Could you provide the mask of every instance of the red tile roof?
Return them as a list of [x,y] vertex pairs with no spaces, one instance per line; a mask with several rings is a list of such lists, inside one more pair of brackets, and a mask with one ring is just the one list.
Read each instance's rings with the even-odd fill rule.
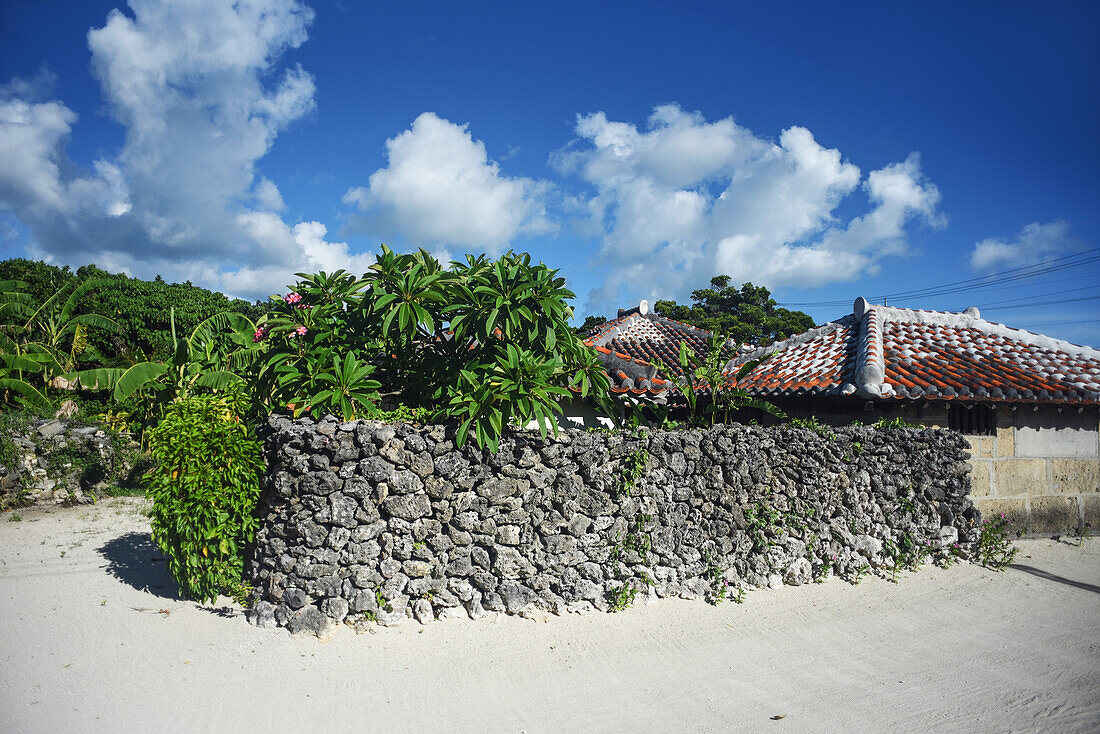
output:
[[693,355],[706,354],[710,332],[674,320],[635,310],[614,320],[600,325],[584,343],[595,350],[607,367],[616,393],[630,390],[633,394],[664,399],[679,392],[675,383],[684,379],[679,360],[680,341],[686,341]]
[[[773,354],[739,383],[757,397],[844,396],[866,399],[923,399],[995,402],[1100,404],[1100,351],[980,319],[977,309],[956,313],[902,309],[873,305],[858,298],[853,314],[755,351],[746,350],[727,364],[731,373],[745,360]],[[607,367],[616,391],[675,399],[683,376],[678,357],[681,339],[697,354],[706,350],[709,332],[654,315],[635,311],[601,326],[585,343],[596,350]]]
[[903,309],[872,305],[860,298],[852,315],[760,350],[741,359],[774,351],[774,355],[748,375],[740,384],[761,397],[807,394],[838,394],[866,398],[1081,404],[1100,402],[1100,351],[980,319],[977,309],[956,313]]

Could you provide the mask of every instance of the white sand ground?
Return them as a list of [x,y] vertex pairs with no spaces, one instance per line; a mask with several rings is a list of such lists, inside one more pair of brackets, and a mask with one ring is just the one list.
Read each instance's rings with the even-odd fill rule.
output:
[[825,584],[750,593],[743,605],[664,600],[618,613],[550,618],[546,623],[505,617],[496,622],[455,620],[356,634],[345,627],[328,643],[250,627],[233,608],[210,609],[177,598],[136,500],[111,500],[95,507],[24,512],[22,522],[0,522],[0,732],[131,731],[418,731],[535,732],[581,731],[914,732],[1100,731],[1100,537],[1079,546],[1047,540],[1024,541],[1017,566],[999,574],[968,564],[904,575],[896,585],[871,577],[855,587],[833,578]]

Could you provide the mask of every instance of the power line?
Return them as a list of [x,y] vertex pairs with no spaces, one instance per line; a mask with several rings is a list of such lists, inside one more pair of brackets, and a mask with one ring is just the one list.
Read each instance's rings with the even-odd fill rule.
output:
[[[884,294],[874,297],[873,301],[882,301],[917,298],[924,298],[984,288],[1036,277],[1071,268],[1077,268],[1100,261],[1100,255],[1085,256],[1098,252],[1100,248],[1092,248],[1087,250],[1029,265],[998,272],[984,276],[980,276],[924,288]],[[796,306],[803,307],[837,307],[847,305],[848,300],[804,302],[786,302],[779,304],[786,307]]]
[[996,308],[997,311],[1024,308],[1029,308],[1035,306],[1061,304],[1096,300],[1100,300],[1100,295],[1096,296],[1091,296],[1066,299],[1043,301],[1014,305],[1001,306]]
[[[1065,289],[1057,291],[1043,293],[1033,294],[1023,297],[1016,298],[995,302],[982,304],[981,308],[994,308],[1006,304],[1017,303],[1021,301],[1033,301],[1034,299],[1049,296],[1058,296],[1070,293],[1091,290],[1100,287],[1100,285],[1093,285],[1072,289]],[[954,310],[963,310],[961,309],[951,309]]]
[[[917,291],[904,292],[893,295],[896,298],[903,298],[926,297],[980,289],[995,285],[1014,282],[1071,268],[1075,268],[1100,261],[1100,255],[1092,257],[1021,273],[970,285],[963,285],[972,281],[959,281],[960,285],[950,284],[938,287],[932,287]],[[1027,267],[1030,269],[1038,268],[1040,264]],[[1013,271],[1004,271],[1001,275],[1010,273]]]
[[1100,323],[1100,319],[1087,319],[1083,320],[1066,320],[1042,322],[1030,322],[1025,320],[1020,322],[1022,325],[1026,325],[1032,328],[1053,326],[1072,325],[1095,323]]

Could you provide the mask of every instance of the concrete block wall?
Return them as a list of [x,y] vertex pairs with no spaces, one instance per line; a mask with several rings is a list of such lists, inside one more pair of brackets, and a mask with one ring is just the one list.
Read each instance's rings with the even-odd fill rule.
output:
[[966,436],[971,447],[972,497],[985,518],[1003,511],[1017,527],[1030,535],[1070,534],[1088,523],[1094,532],[1100,528],[1100,419],[1096,408],[1078,409],[1043,406],[1037,410],[1026,406],[1015,410],[999,407],[995,436]]

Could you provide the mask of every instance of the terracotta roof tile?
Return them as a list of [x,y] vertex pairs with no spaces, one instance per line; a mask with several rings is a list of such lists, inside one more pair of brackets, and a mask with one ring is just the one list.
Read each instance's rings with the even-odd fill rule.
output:
[[[854,314],[828,325],[765,348],[776,353],[740,384],[758,395],[782,395],[805,387],[816,393],[848,394],[864,398],[974,400],[1019,402],[1100,403],[1100,351],[986,321],[973,312],[959,314],[873,306],[860,299]],[[842,345],[846,355],[842,362],[830,350]]]
[[[732,373],[745,360],[775,353],[739,383],[757,397],[800,396],[850,396],[854,398],[962,400],[1075,404],[1100,404],[1100,351],[986,321],[975,312],[953,313],[899,309],[872,305],[859,298],[852,314],[764,348],[740,355],[728,365]],[[663,317],[633,312],[600,326],[585,343],[597,351],[612,377],[616,393],[654,396],[678,393],[676,383],[685,377],[679,363],[679,343],[685,340],[695,357],[706,349],[710,333]]]

